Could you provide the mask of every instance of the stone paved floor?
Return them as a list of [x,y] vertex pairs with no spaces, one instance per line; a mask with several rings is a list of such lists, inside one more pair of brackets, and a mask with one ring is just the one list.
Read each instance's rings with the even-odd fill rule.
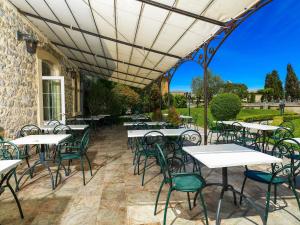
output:
[[[16,206],[8,190],[0,196],[0,225],[6,225],[28,224],[33,225],[55,224],[70,225],[92,225],[96,224],[111,225],[121,225],[125,224],[132,225],[158,225],[162,223],[164,205],[166,197],[167,187],[163,189],[159,204],[158,215],[153,215],[154,204],[158,188],[162,178],[156,165],[147,170],[145,187],[141,187],[141,176],[133,175],[132,154],[127,148],[127,138],[126,130],[122,127],[100,129],[93,137],[89,150],[89,156],[92,161],[93,173],[92,179],[87,168],[86,169],[88,183],[84,187],[82,183],[82,176],[78,162],[73,165],[71,176],[65,177],[62,170],[62,180],[57,188],[53,191],[51,190],[50,179],[45,170],[39,170],[34,178],[26,181],[18,195],[22,205],[25,216],[24,220],[20,219]],[[300,224],[300,213],[292,193],[286,186],[281,186],[279,190],[281,197],[276,205],[272,204],[269,219],[269,224]],[[167,224],[203,224],[203,215],[200,205],[189,211],[186,194],[173,192],[169,207]],[[261,224],[258,214],[250,207],[246,205],[241,208],[234,206],[232,202],[232,197],[229,192],[225,197],[222,215],[222,224]],[[208,212],[210,224],[215,224],[214,218],[220,189],[213,187],[209,187],[203,192],[208,206]],[[249,181],[245,191],[247,195],[252,197],[258,205],[264,205],[265,186]],[[243,167],[229,168],[229,182],[239,190],[243,177]],[[204,168],[203,173],[208,182],[221,182],[221,170],[210,170]]]

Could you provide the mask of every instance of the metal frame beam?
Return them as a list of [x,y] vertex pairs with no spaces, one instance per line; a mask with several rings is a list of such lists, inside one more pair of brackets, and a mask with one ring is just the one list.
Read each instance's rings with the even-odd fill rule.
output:
[[135,81],[131,81],[120,78],[107,75],[101,74],[95,71],[90,70],[83,68],[79,67],[79,69],[85,71],[95,74],[97,74],[104,77],[117,79],[118,80],[127,82],[136,84],[140,85],[144,85],[145,87],[145,84],[140,82]]
[[[110,71],[115,72],[129,76],[140,78],[142,79],[146,79],[146,78],[144,78],[144,77],[133,74],[127,73],[120,71],[115,70],[107,68],[97,65],[86,62],[72,58],[67,58],[70,60],[84,64],[91,66],[98,67],[96,68],[104,69]],[[147,79],[147,80],[152,81],[153,81],[153,79],[147,78]]]
[[138,1],[163,9],[180,14],[186,16],[199,20],[207,22],[215,25],[222,26],[226,26],[226,23],[216,20],[206,17],[195,14],[187,11],[172,7],[155,1],[149,0],[136,0]]
[[69,49],[83,53],[90,55],[94,55],[94,56],[108,60],[117,62],[132,66],[137,67],[148,70],[161,73],[165,73],[163,71],[155,69],[152,69],[148,67],[142,66],[135,64],[126,62],[119,60],[118,60],[104,56],[87,51],[77,48],[72,47],[67,45],[55,42],[50,42],[53,44],[57,46],[63,47]]
[[100,38],[117,43],[140,49],[147,51],[153,52],[159,54],[174,58],[181,59],[181,57],[176,55],[167,53],[157,50],[152,49],[142,46],[134,44],[129,43],[124,41],[114,39],[114,38],[109,37],[95,33],[69,25],[46,18],[36,15],[18,9],[20,13],[26,16],[34,18],[57,25],[62,27],[71,29],[82,33]]

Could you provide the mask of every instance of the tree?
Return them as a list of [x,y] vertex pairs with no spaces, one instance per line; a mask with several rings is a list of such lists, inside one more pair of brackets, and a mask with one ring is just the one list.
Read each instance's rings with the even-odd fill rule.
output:
[[236,83],[226,82],[223,87],[222,93],[232,93],[237,95],[242,99],[247,98],[248,94],[248,87],[244,84]]
[[285,83],[286,100],[289,96],[290,97],[292,101],[293,101],[299,98],[299,84],[298,79],[295,73],[291,64],[288,64],[287,67],[287,73]]
[[[214,75],[209,69],[207,74],[208,78],[208,86],[207,97],[209,101],[211,100],[213,96],[219,93],[222,88],[224,83],[220,76],[216,75]],[[197,97],[203,98],[204,92],[204,83],[203,79],[199,76],[193,78],[191,88],[192,89],[192,93]]]
[[265,80],[265,84],[264,88],[267,89],[273,89],[273,91],[271,95],[266,96],[268,101],[274,100],[278,100],[277,101],[283,98],[283,90],[282,83],[280,79],[277,71],[275,70],[271,71],[273,72],[267,74]]
[[160,108],[161,100],[161,94],[159,86],[155,83],[153,83],[150,90],[150,105],[151,111],[156,110],[158,108]]
[[118,84],[112,89],[112,93],[116,102],[122,106],[121,110],[124,112],[129,109],[131,109],[131,110],[136,106],[138,105],[140,98],[139,94],[134,90],[128,86],[122,84]]

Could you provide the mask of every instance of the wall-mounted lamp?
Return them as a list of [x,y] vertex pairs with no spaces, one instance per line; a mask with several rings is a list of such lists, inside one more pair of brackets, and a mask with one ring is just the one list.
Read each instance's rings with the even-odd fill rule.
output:
[[37,53],[36,52],[36,50],[38,42],[36,39],[34,39],[32,35],[26,34],[19,31],[17,31],[17,40],[19,41],[23,41],[23,39],[26,43],[27,52],[31,54]]

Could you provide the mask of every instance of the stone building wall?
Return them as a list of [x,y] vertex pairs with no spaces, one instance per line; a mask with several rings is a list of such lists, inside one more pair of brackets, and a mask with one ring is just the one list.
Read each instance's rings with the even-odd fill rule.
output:
[[27,53],[25,41],[18,41],[15,34],[18,30],[25,33],[32,34],[39,42],[39,47],[49,52],[57,58],[61,64],[61,73],[65,78],[65,90],[66,112],[68,115],[72,114],[73,108],[73,101],[72,80],[69,74],[67,73],[66,68],[74,67],[56,48],[49,43],[46,37],[25,18],[17,12],[13,6],[5,0],[0,0],[0,127],[5,128],[5,136],[9,138],[14,137],[16,133],[23,125],[30,124],[37,124],[38,102],[38,82],[39,76],[37,72],[38,68],[37,58],[36,54]]

